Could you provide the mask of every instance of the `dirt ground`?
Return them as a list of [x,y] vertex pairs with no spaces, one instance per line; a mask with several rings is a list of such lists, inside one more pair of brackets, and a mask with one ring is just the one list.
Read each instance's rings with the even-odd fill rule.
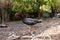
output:
[[[54,18],[56,19],[43,19],[42,23],[37,23],[39,24],[34,25],[34,27],[32,27],[31,31],[35,31],[34,32],[34,35],[43,34],[45,33],[46,34],[50,36],[51,36],[51,40],[60,40],[60,28],[59,30],[60,26],[60,19],[58,18]],[[23,21],[16,21],[14,22],[8,22],[7,25],[9,27],[4,28],[0,28],[0,40],[7,40],[7,37],[9,37],[9,34],[13,32],[17,35],[20,36],[28,35],[31,36],[31,34],[29,33],[32,33],[28,31],[30,31],[29,28],[31,26],[29,26],[25,24],[21,22]],[[29,38],[24,38],[26,39],[21,38],[19,39],[15,39],[18,40],[32,40]],[[38,40],[50,40],[48,38],[46,39],[42,39],[44,38]],[[37,40],[39,39],[35,39],[33,40]]]

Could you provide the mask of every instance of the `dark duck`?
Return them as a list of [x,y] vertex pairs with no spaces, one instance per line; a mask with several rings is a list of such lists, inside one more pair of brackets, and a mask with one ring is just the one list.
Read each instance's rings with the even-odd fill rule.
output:
[[38,23],[41,23],[43,21],[41,20],[29,18],[25,18],[22,20],[24,24],[30,25],[34,25]]

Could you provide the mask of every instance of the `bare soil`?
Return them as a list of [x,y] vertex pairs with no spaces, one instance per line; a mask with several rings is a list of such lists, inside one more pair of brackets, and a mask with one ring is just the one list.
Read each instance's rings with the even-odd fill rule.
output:
[[[58,18],[54,18],[56,19],[43,19],[43,22],[41,23],[37,23],[39,24],[34,25],[34,28],[33,26],[31,31],[33,31],[34,31],[34,35],[42,34],[46,33],[44,34],[50,35],[52,39],[51,40],[60,40],[60,28],[59,30],[60,26],[60,19]],[[23,21],[16,21],[14,22],[8,22],[7,25],[9,27],[4,28],[0,28],[0,40],[6,40],[10,33],[14,32],[15,34],[19,36],[30,35],[31,36],[31,34],[29,33],[32,33],[28,31],[30,31],[29,29],[30,26],[29,26],[25,24],[21,22]],[[18,40],[32,40],[29,38],[24,38],[26,39],[21,38],[19,39],[15,39]],[[40,40],[48,40],[50,39],[39,39]],[[35,40],[39,40],[37,39],[35,39]]]

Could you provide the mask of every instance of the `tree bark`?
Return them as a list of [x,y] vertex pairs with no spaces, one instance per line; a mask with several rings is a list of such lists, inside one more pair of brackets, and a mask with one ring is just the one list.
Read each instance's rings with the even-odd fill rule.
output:
[[2,14],[2,27],[3,25],[6,26],[7,18],[7,12],[5,6],[6,8],[6,1],[4,0],[2,0],[2,6],[1,4]]

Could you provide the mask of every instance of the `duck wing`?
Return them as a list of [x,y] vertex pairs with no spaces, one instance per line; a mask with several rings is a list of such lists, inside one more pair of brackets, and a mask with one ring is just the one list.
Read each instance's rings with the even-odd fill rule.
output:
[[26,24],[28,24],[32,25],[38,23],[36,22],[32,19],[30,18],[26,18],[22,21]]

